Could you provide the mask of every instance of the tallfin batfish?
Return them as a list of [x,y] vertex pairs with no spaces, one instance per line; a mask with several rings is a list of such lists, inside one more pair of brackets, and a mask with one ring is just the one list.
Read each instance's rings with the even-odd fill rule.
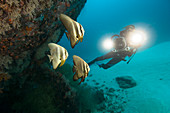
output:
[[60,14],[60,19],[63,24],[65,27],[67,31],[68,32],[65,32],[68,39],[69,41],[70,39],[71,47],[74,48],[76,44],[80,41],[82,42],[83,41],[84,31],[85,33],[84,29],[81,24],[80,24],[72,19],[68,16],[64,14]]
[[73,62],[74,64],[73,69],[73,73],[75,73],[73,77],[73,80],[76,81],[80,78],[81,78],[81,80],[79,84],[84,81],[86,77],[87,77],[90,70],[89,66],[83,59],[78,56],[74,55],[73,58]]
[[52,55],[48,55],[50,62],[52,62],[53,68],[54,69],[56,69],[58,67],[59,63],[61,67],[65,62],[68,56],[68,54],[67,50],[63,47],[57,44],[53,43],[49,43],[48,46],[50,49],[50,54]]

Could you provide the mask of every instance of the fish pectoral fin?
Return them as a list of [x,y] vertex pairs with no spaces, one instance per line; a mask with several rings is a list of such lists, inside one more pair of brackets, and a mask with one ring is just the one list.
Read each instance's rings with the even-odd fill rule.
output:
[[67,32],[65,32],[68,39],[69,41],[70,37],[70,34]]
[[64,66],[64,64],[66,60],[61,60],[60,66],[59,66],[60,68],[63,64]]
[[79,39],[82,43],[83,40],[83,36],[80,36]]
[[49,57],[50,63],[53,59],[54,58],[50,55],[47,55]]
[[76,45],[79,41],[81,40],[77,40]]

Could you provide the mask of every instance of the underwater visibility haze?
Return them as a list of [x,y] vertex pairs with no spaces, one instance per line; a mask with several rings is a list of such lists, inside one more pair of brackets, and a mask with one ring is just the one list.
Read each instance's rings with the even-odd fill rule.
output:
[[93,0],[32,0],[28,1],[24,0],[1,0],[0,5],[0,96],[0,112],[5,113],[170,113],[170,67],[170,45],[170,20],[170,1],[168,0]]

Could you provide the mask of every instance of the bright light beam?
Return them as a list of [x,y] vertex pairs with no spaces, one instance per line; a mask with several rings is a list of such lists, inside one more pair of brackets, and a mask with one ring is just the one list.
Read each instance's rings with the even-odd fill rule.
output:
[[109,50],[113,48],[113,40],[112,40],[109,38],[108,38],[104,40],[102,46],[103,44],[103,48],[106,50]]
[[132,43],[137,43],[137,44],[142,42],[143,38],[142,35],[141,35],[137,33],[133,34],[133,36],[131,38]]
[[134,31],[136,32],[132,32],[129,38],[131,39],[129,41],[131,45],[136,46],[142,46],[146,40],[146,37],[144,32],[138,31]]

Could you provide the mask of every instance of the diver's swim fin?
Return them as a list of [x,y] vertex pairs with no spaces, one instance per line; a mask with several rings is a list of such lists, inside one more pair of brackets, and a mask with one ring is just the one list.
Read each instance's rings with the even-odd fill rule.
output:
[[93,62],[94,64],[96,60],[94,60],[88,63],[89,66],[93,64]]
[[133,55],[132,55],[127,63],[127,64],[131,61],[135,54],[136,54],[137,50],[136,50]]
[[101,68],[104,64],[95,63]]

